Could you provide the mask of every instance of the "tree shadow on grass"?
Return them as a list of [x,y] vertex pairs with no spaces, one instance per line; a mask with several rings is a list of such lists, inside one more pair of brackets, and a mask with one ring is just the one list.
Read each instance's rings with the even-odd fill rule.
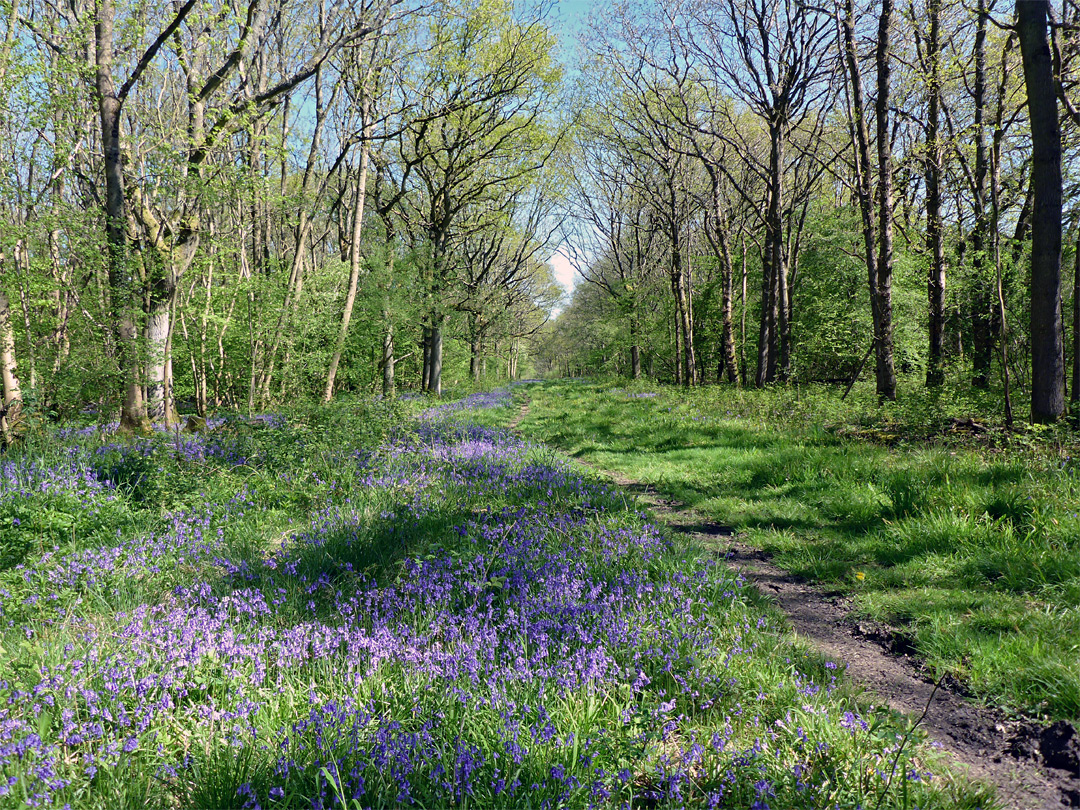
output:
[[450,550],[461,535],[454,529],[475,516],[470,510],[459,508],[428,508],[416,516],[403,504],[388,515],[366,521],[361,513],[345,514],[337,521],[314,532],[301,532],[268,555],[255,548],[242,560],[235,560],[242,573],[224,577],[216,589],[227,591],[239,588],[260,588],[265,593],[285,593],[285,600],[278,608],[278,619],[285,622],[333,621],[337,614],[336,593],[348,594],[362,588],[385,587],[394,581],[406,560],[429,558]]

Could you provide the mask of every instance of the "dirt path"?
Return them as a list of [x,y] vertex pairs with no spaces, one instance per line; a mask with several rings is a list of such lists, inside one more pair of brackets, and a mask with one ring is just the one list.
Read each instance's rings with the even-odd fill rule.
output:
[[[960,684],[945,682],[938,689],[922,670],[914,651],[888,629],[850,618],[850,600],[805,582],[770,564],[765,554],[740,542],[731,528],[709,521],[680,503],[663,498],[649,486],[576,459],[638,497],[663,524],[698,541],[704,547],[715,550],[773,600],[786,615],[796,634],[845,666],[849,676],[887,706],[918,718],[926,710],[922,725],[932,740],[940,744],[971,777],[995,786],[1001,805],[1016,810],[1041,810],[1045,808],[1080,807],[1080,742],[1073,727],[1061,723],[1047,729],[1007,718],[966,698]],[[527,403],[508,425],[513,429],[520,425],[528,410]]]

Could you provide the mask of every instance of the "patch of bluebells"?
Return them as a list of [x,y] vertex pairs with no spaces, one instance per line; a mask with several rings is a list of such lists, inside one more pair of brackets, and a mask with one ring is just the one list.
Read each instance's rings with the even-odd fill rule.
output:
[[107,478],[100,476],[86,456],[79,453],[70,453],[58,463],[46,464],[32,459],[5,461],[0,465],[0,500],[19,500],[45,494],[50,495],[61,493],[85,501],[91,501],[97,498],[115,499],[114,486]]
[[[230,468],[267,466],[274,461],[267,449],[271,436],[284,435],[285,420],[276,414],[216,421],[217,431],[193,433],[159,433],[146,437],[112,437],[94,428],[95,436],[89,440],[75,433],[60,431],[50,459],[28,456],[5,459],[0,465],[0,570],[16,564],[30,551],[51,549],[50,556],[71,545],[95,547],[78,557],[94,560],[84,565],[78,559],[67,575],[69,580],[89,570],[113,576],[126,567],[117,567],[120,557],[161,558],[162,547],[189,547],[187,540],[177,543],[167,529],[165,538],[122,539],[119,546],[101,548],[112,534],[131,523],[130,503],[137,502],[153,507],[157,494],[167,487],[173,464],[211,464]],[[179,521],[199,529],[203,517],[190,515]],[[0,603],[0,615],[10,616],[12,611]],[[100,581],[101,577],[91,573],[84,581]],[[250,435],[253,429],[261,435],[255,443]],[[229,422],[238,423],[239,430],[229,430]],[[286,478],[296,471],[288,470],[278,477]],[[132,543],[143,548],[132,551]]]
[[487,409],[505,407],[512,404],[512,398],[509,389],[504,388],[488,392],[482,392],[473,394],[461,399],[429,408],[421,412],[419,419],[423,422],[432,422],[441,420],[449,416],[472,410]]
[[[631,804],[780,807],[799,795],[810,806],[840,779],[834,750],[858,734],[863,757],[851,773],[886,772],[896,742],[870,736],[866,720],[830,701],[836,676],[823,683],[787,661],[785,681],[768,694],[751,676],[770,628],[746,607],[738,580],[716,561],[682,560],[657,527],[626,511],[612,492],[508,433],[444,418],[473,407],[504,407],[509,394],[472,396],[467,406],[434,408],[374,453],[356,454],[359,500],[323,506],[280,546],[260,556],[234,554],[222,527],[256,506],[242,494],[228,504],[178,513],[161,532],[69,555],[46,554],[21,572],[32,594],[93,593],[117,580],[152,576],[162,565],[190,567],[190,582],[134,609],[66,617],[66,635],[46,633],[49,620],[8,631],[38,644],[34,666],[7,673],[0,684],[0,806],[58,806],[71,801],[107,805],[93,793],[107,774],[142,768],[174,792],[195,780],[195,751],[218,746],[227,758],[257,757],[254,775],[234,778],[237,807],[491,804],[604,807]],[[424,538],[426,554],[405,554],[384,571],[355,565],[374,538],[407,551],[426,518],[449,510],[458,517],[445,535]],[[394,505],[372,517],[362,498],[376,492]],[[570,707],[592,705],[584,717]]]
[[[207,418],[204,429],[193,432],[184,431],[176,426],[152,425],[153,433],[147,437],[133,437],[109,440],[120,430],[118,421],[79,428],[58,428],[53,435],[59,440],[97,438],[101,443],[90,451],[96,456],[119,454],[126,458],[136,455],[147,457],[162,449],[172,453],[179,452],[184,460],[193,461],[213,458],[243,463],[247,461],[234,458],[237,440],[228,429],[232,426],[249,426],[280,430],[287,428],[288,420],[280,414],[257,414],[250,416],[219,416]],[[73,448],[71,452],[87,452],[84,448]]]
[[[101,423],[80,427],[57,428],[54,435],[59,439],[101,437],[116,434],[121,424],[116,420],[107,423]],[[257,415],[244,419],[274,424],[279,427],[285,424],[284,417],[277,415]],[[207,418],[205,428],[211,431],[223,426],[236,417],[216,416]],[[167,426],[161,423],[155,423],[150,426],[156,435],[174,435],[177,426]]]

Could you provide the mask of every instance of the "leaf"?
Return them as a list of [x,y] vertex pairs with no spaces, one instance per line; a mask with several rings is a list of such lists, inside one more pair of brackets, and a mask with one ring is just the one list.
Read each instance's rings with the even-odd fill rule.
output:
[[37,731],[38,735],[42,740],[46,739],[52,727],[54,718],[53,713],[47,710],[43,710],[39,715],[37,719]]

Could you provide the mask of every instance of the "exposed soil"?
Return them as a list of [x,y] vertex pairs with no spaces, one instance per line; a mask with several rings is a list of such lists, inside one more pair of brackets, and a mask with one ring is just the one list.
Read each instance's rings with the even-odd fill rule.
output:
[[[766,554],[741,542],[732,528],[709,521],[680,503],[665,499],[647,486],[619,474],[579,461],[635,495],[661,522],[677,532],[687,534],[716,552],[773,600],[788,619],[797,636],[845,666],[849,677],[891,708],[916,717],[926,714],[920,723],[931,739],[940,745],[970,777],[995,786],[1001,806],[1018,810],[1038,810],[1080,806],[1080,734],[1070,723],[1058,722],[1048,727],[1005,717],[999,712],[973,702],[963,685],[946,677],[938,686],[928,677],[913,647],[902,635],[887,627],[851,618],[851,600],[804,581],[771,564]],[[529,409],[524,404],[509,426],[518,427]]]

